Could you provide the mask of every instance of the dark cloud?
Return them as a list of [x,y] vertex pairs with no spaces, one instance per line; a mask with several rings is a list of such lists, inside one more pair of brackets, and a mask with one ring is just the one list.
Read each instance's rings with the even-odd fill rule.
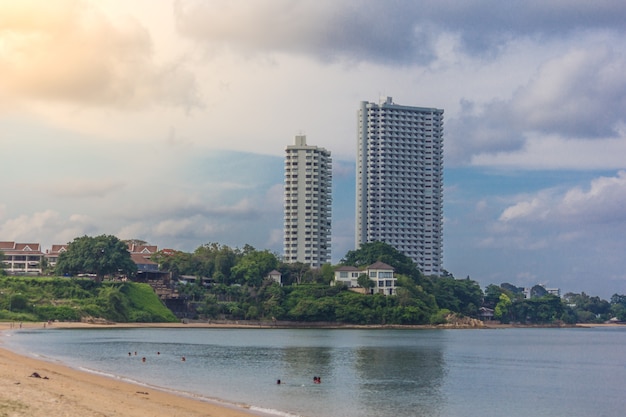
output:
[[446,137],[454,138],[447,142],[447,158],[453,163],[467,162],[471,156],[480,153],[508,152],[521,149],[530,135],[538,133],[544,135],[591,140],[619,137],[619,131],[626,122],[626,50],[591,41],[588,45],[567,51],[542,65],[529,82],[517,90],[509,100],[494,100],[481,106],[463,100],[460,113],[446,124]]
[[519,37],[546,38],[558,37],[581,31],[595,29],[623,31],[626,3],[611,1],[590,2],[581,0],[567,1],[512,1],[502,2],[480,1],[438,1],[418,2],[410,0],[341,2],[325,0],[306,2],[290,0],[274,1],[181,1],[176,2],[175,11],[178,30],[187,37],[213,45],[223,45],[253,53],[264,52],[281,52],[311,55],[322,61],[342,59],[390,64],[430,63],[435,57],[435,43],[439,36],[445,33],[457,35],[464,50],[471,55],[495,55],[511,40]]

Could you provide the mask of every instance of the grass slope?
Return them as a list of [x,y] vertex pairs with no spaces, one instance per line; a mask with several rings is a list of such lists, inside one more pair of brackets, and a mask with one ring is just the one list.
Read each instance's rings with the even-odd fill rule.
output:
[[81,279],[54,277],[0,277],[0,320],[29,321],[45,321],[49,320],[78,321],[87,318],[97,318],[120,322],[173,322],[178,321],[171,311],[165,307],[149,285],[131,282],[105,282],[99,284],[90,279]]

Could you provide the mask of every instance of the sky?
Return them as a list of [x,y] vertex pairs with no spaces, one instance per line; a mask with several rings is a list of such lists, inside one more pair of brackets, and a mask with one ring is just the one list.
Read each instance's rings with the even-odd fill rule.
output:
[[523,287],[539,284],[605,298],[626,292],[626,2],[607,0],[416,1],[178,0],[77,0],[23,1],[0,0],[0,240],[41,243],[43,249],[85,235],[113,234],[121,239],[141,239],[163,248],[191,251],[211,241],[241,249],[245,244],[282,254],[283,157],[296,135],[306,134],[308,144],[327,148],[333,156],[333,264],[354,248],[354,201],[357,110],[361,101],[377,102],[388,95],[399,105],[444,108],[444,268],[458,278],[470,277],[484,286],[506,282]]

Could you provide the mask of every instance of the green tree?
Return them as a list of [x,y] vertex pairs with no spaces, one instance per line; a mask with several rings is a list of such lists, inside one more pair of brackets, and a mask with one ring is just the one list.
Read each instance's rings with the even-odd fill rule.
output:
[[1,250],[0,253],[0,276],[2,276],[6,275],[4,259],[4,254]]
[[137,271],[137,267],[130,257],[126,244],[113,235],[102,235],[95,237],[84,236],[76,238],[68,244],[67,251],[60,254],[56,267],[57,274],[70,274],[87,273],[96,274],[96,282],[101,282],[105,275],[119,272],[131,276],[135,275]]
[[510,319],[509,315],[512,304],[511,299],[504,293],[500,295],[499,300],[495,307],[494,314],[494,318],[501,321],[503,323],[508,323]]
[[484,294],[484,298],[483,305],[488,308],[494,309],[499,301],[500,295],[504,293],[504,291],[501,287],[491,284],[486,287]]
[[577,322],[581,323],[596,322],[602,322],[609,319],[611,314],[611,303],[596,296],[590,296],[583,292],[579,294],[570,292],[564,295],[564,299],[571,307],[576,316]]
[[320,271],[323,283],[329,285],[331,281],[335,280],[334,279],[334,269],[332,265],[328,263],[326,263],[321,266]]
[[620,321],[626,321],[626,295],[614,294],[611,298],[610,304],[611,312],[612,316],[616,318]]
[[476,317],[479,309],[483,302],[483,293],[478,283],[469,279],[462,279],[458,280],[451,277],[442,277],[434,280],[434,294],[439,308],[445,309],[468,316]]
[[282,280],[284,284],[290,285],[295,283],[297,284],[301,284],[304,282],[306,275],[309,271],[311,269],[309,264],[307,264],[300,262],[293,262],[291,263],[280,263],[279,270],[282,275]]
[[168,252],[160,251],[152,255],[151,259],[159,265],[159,269],[170,272],[172,274],[172,278],[176,279],[183,275],[196,275],[194,269],[192,255],[188,253],[180,251]]
[[552,323],[562,318],[565,311],[562,301],[559,297],[551,294],[548,294],[542,297],[536,297],[512,302],[508,311],[508,319],[515,322],[538,324]]
[[371,279],[367,276],[369,275],[363,273],[358,276],[357,280],[357,284],[361,287],[365,289],[367,294],[369,294],[371,289],[371,288],[375,287],[376,283]]
[[268,250],[260,251],[255,250],[246,244],[246,252],[236,265],[231,268],[231,277],[239,284],[246,284],[250,286],[259,287],[267,274],[278,266],[278,260],[276,256]]

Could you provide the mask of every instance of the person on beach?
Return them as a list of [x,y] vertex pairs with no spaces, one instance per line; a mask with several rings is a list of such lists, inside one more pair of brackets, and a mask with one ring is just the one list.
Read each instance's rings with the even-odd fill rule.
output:
[[281,380],[279,378],[276,383],[278,384],[276,385],[280,385],[281,384]]

